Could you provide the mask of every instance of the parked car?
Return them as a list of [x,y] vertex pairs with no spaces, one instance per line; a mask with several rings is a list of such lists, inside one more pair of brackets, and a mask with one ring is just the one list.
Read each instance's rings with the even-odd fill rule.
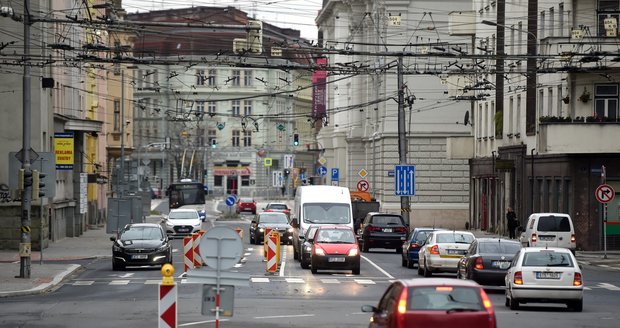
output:
[[155,187],[151,187],[151,198],[154,199],[158,199],[162,198],[161,191],[161,189]]
[[368,252],[370,248],[382,248],[395,249],[398,254],[402,251],[402,246],[406,239],[408,231],[408,226],[400,215],[396,214],[392,214],[375,212],[369,212],[363,220],[361,227],[360,243],[363,252]]
[[266,212],[280,212],[285,213],[290,219],[290,209],[286,203],[281,203],[271,202],[273,203],[268,203],[266,207],[262,209]]
[[311,263],[311,271],[314,275],[319,270],[351,270],[354,275],[360,275],[360,254],[358,242],[354,232],[352,228],[348,226],[330,226],[320,225],[315,233],[312,246]]
[[251,222],[249,229],[250,243],[253,244],[262,244],[264,240],[264,232],[267,227],[277,230],[280,234],[280,244],[290,244],[292,241],[292,228],[288,221],[286,214],[279,212],[260,212]]
[[570,249],[574,255],[576,247],[576,240],[573,222],[571,218],[568,214],[558,213],[532,213],[529,217],[523,232],[520,237],[520,241],[524,247],[561,247]]
[[109,238],[113,242],[112,251],[112,264],[113,270],[123,270],[128,266],[162,265],[168,263],[172,263],[172,247],[169,239],[160,225],[152,223],[133,223],[125,226],[117,235]]
[[256,214],[257,212],[256,201],[252,198],[247,198],[241,197],[243,198],[239,198],[237,205],[236,213],[239,214],[242,212],[246,212],[248,211],[252,213],[252,214]]
[[319,226],[310,226],[306,231],[301,249],[301,253],[300,264],[303,269],[307,269],[310,268],[311,260],[312,248],[315,234]]
[[504,285],[504,279],[507,271],[513,258],[521,249],[521,245],[518,241],[498,238],[478,238],[472,242],[466,254],[461,259],[458,264],[457,278],[473,280],[480,284],[489,285]]
[[565,303],[571,309],[577,312],[581,312],[583,307],[583,282],[582,273],[575,257],[569,249],[552,247],[547,248],[527,247],[520,250],[513,260],[505,276],[506,296],[505,304],[513,310],[519,309],[520,303]]
[[166,233],[169,237],[180,237],[190,235],[201,230],[202,224],[202,219],[197,210],[193,209],[177,208],[179,209],[172,209],[168,215],[163,217],[161,224]]
[[475,237],[472,233],[464,231],[449,231],[437,231],[431,232],[419,252],[418,274],[429,278],[433,273],[444,272],[456,273],[459,260],[466,252],[470,244],[474,241]]
[[401,265],[410,268],[412,268],[419,263],[418,262],[419,251],[421,247],[426,240],[427,237],[430,232],[444,229],[439,229],[424,227],[413,228],[408,237],[405,241],[402,246],[401,259]]
[[495,311],[488,296],[481,286],[472,281],[459,280],[444,278],[398,280],[392,283],[384,293],[377,306],[366,305],[362,306],[362,312],[372,312],[369,328],[407,327],[414,328],[421,327],[425,328],[430,327],[434,328],[449,327],[496,327]]

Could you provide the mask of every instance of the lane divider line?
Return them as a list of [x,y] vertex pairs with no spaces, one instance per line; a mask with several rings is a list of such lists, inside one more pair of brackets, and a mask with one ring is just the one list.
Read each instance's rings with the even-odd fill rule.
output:
[[365,256],[361,256],[361,258],[362,258],[368,262],[372,265],[387,277],[390,279],[396,279],[386,271],[380,267],[372,261],[366,257]]

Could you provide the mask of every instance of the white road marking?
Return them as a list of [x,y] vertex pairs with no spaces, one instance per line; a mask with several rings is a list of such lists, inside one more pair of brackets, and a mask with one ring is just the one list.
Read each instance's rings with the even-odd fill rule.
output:
[[133,276],[135,274],[133,273],[125,273],[127,274],[119,275],[119,278],[129,278]]
[[593,290],[589,287],[583,287],[584,290]]
[[283,318],[288,318],[307,317],[312,317],[316,315],[312,314],[302,314],[300,315],[286,315],[270,316],[266,316],[254,317],[254,319],[266,319]]
[[355,282],[359,284],[373,285],[376,284],[373,280],[365,279],[354,279]]
[[186,276],[187,272],[184,272],[180,274],[177,278],[184,278]]
[[285,278],[285,280],[289,283],[304,283],[304,280],[300,278]]
[[94,284],[95,281],[76,281],[72,284],[75,286],[89,286],[93,284]]
[[376,264],[366,257],[365,256],[361,256],[361,258],[362,258],[368,262],[372,265],[382,273],[390,279],[395,279],[395,277],[394,277],[388,273],[388,272],[384,270]]
[[280,277],[284,276],[284,272],[286,261],[285,263],[287,252],[286,247],[282,253],[281,258],[281,264],[279,274]]
[[251,252],[255,249],[252,247],[248,247],[246,250],[250,252]]
[[109,285],[126,285],[130,283],[130,280],[114,280],[110,282]]
[[158,284],[162,282],[162,280],[147,280],[146,279],[145,284]]
[[325,278],[320,280],[322,281],[320,282],[327,284],[337,284],[341,282],[337,279],[331,279]]
[[253,253],[248,252],[246,253],[244,253],[244,257],[247,257],[251,255]]
[[256,283],[268,283],[270,281],[269,278],[256,277],[252,277],[251,280],[251,282]]
[[599,283],[598,286],[609,290],[616,291],[620,291],[620,287],[618,287],[612,284],[606,283]]
[[238,263],[234,265],[235,268],[239,268],[243,266],[243,264],[242,263]]
[[[210,320],[195,322],[180,324],[178,324],[178,327],[191,326],[195,325],[199,325],[207,323],[213,323],[215,322],[215,318],[214,320]],[[220,318],[219,320],[220,322],[225,321],[229,321],[229,319],[224,319]]]

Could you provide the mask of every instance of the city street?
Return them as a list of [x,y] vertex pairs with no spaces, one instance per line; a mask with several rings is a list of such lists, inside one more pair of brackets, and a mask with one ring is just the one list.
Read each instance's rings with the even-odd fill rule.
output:
[[[329,272],[315,274],[303,269],[292,257],[292,246],[283,246],[281,271],[273,275],[266,275],[261,245],[249,245],[246,237],[244,241],[245,251],[243,261],[233,270],[250,274],[250,287],[236,287],[233,316],[221,318],[221,327],[363,327],[368,324],[369,314],[361,312],[360,307],[365,304],[375,305],[392,279],[407,278],[423,279],[414,270],[400,266],[400,256],[391,250],[379,250],[363,253],[361,273],[358,277],[346,272]],[[0,299],[0,327],[83,327],[88,322],[97,327],[154,327],[157,323],[157,295],[161,274],[159,268],[131,268],[123,272],[112,271],[110,259],[93,259],[79,262],[85,268],[47,294]],[[488,291],[495,309],[499,328],[517,325],[531,327],[617,327],[618,314],[617,309],[620,304],[620,277],[615,270],[586,266],[583,270],[586,289],[583,313],[570,312],[560,305],[526,304],[516,312],[504,307],[504,291]],[[182,276],[182,240],[174,239],[175,281],[179,284],[178,307],[178,327],[214,327],[214,317],[201,315],[201,286],[186,283]],[[242,220],[217,220],[214,224],[243,228],[246,234],[252,215],[242,215]],[[214,217],[208,217],[205,228],[211,223]],[[454,277],[449,274],[437,276]]]

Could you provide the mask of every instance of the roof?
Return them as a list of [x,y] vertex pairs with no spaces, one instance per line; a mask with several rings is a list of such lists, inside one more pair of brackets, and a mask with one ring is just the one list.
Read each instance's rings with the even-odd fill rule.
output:
[[468,231],[452,230],[437,230],[435,231],[443,234],[444,233],[453,233],[468,234],[472,235],[474,234]]
[[159,228],[162,227],[158,224],[154,223],[130,223],[125,226],[140,227],[155,227]]
[[487,237],[483,238],[477,238],[476,240],[479,242],[495,242],[500,241],[503,243],[510,243],[519,244],[521,243],[517,240],[514,240],[502,238],[492,238]]
[[550,251],[560,252],[567,253],[572,253],[568,248],[556,247],[525,247],[521,249],[528,253],[531,252]]
[[177,208],[175,209],[171,209],[170,212],[197,212],[197,210],[196,209],[186,208]]
[[405,279],[397,280],[407,287],[415,287],[436,286],[440,286],[444,285],[447,286],[470,287],[475,287],[480,288],[481,286],[475,282],[471,280],[465,280],[449,278],[428,278],[424,279]]
[[336,229],[349,230],[353,230],[350,226],[342,225],[318,225],[317,228],[320,229]]
[[532,213],[531,216],[561,216],[570,217],[570,215],[565,213],[550,213],[544,212],[546,213]]
[[399,214],[394,213],[378,212],[370,212],[366,215],[376,216],[375,215],[394,216],[403,217]]

